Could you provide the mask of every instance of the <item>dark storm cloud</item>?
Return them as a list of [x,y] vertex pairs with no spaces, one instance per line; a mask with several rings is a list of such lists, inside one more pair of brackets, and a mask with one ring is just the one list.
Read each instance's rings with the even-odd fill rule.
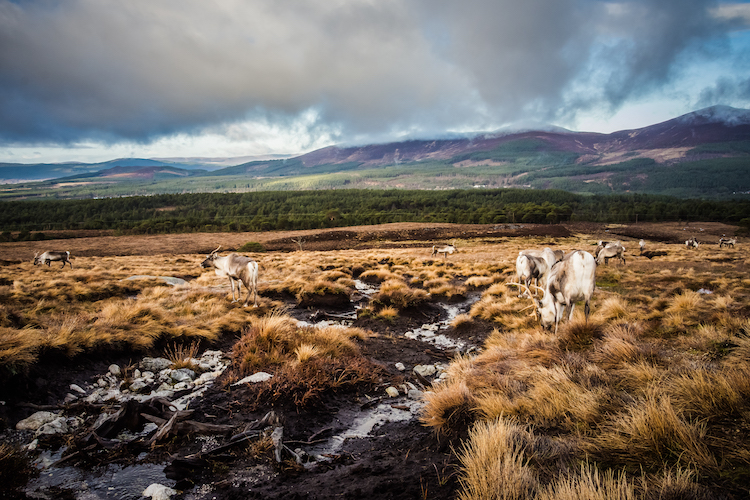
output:
[[720,38],[730,22],[711,14],[717,3],[704,0],[637,0],[617,2],[586,0],[504,0],[461,2],[438,0],[201,1],[197,0],[127,1],[88,0],[11,2],[0,0],[0,143],[66,143],[89,139],[114,142],[123,139],[141,141],[256,117],[290,119],[309,109],[317,110],[321,123],[335,123],[345,137],[408,131],[420,133],[501,123],[524,118],[541,119],[574,115],[579,110],[594,106],[618,106],[629,98],[670,82],[676,64],[700,50],[703,40]]

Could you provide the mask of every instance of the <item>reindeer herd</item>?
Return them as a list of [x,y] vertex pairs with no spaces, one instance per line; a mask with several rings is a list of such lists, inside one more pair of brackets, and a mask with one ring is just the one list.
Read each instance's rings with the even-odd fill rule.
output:
[[[572,318],[576,302],[583,301],[586,323],[590,312],[590,303],[595,287],[595,273],[598,265],[608,265],[610,259],[618,259],[625,265],[625,248],[621,241],[599,241],[593,255],[583,250],[576,250],[566,253],[548,248],[521,250],[516,260],[516,282],[506,283],[523,289],[519,296],[532,299],[536,314],[543,328],[557,331],[559,323],[566,317]],[[206,269],[214,269],[216,275],[229,278],[233,302],[241,301],[243,284],[248,293],[243,305],[247,307],[252,292],[254,307],[258,306],[258,263],[251,258],[234,253],[224,256],[219,256],[220,245],[201,262],[200,267]],[[51,262],[62,262],[61,270],[67,264],[72,268],[69,251],[48,251],[34,254],[33,265],[41,263],[50,266]],[[442,255],[444,259],[458,251],[454,243],[433,246],[431,256]],[[737,239],[721,237],[719,241],[719,247],[734,247]],[[694,237],[685,242],[686,248],[697,248],[699,244]],[[645,256],[645,241],[641,239],[639,243],[640,254]],[[532,293],[532,288],[541,293],[541,297],[536,293]]]

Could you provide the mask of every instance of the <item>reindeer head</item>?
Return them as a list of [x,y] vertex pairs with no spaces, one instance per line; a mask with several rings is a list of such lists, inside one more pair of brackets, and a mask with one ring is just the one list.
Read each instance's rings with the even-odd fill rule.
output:
[[525,289],[524,293],[518,297],[527,296],[532,300],[532,304],[520,310],[522,311],[533,308],[533,312],[532,315],[539,320],[542,327],[547,330],[555,326],[555,311],[554,306],[550,306],[545,299],[547,296],[543,288],[531,284],[531,286],[542,292],[542,299],[532,296],[529,287],[521,283],[514,283],[510,282],[505,285],[510,285]]
[[34,258],[33,260],[33,264],[36,265],[39,263],[39,252],[35,252]]
[[206,256],[206,258],[200,265],[201,268],[208,268],[215,267],[214,261],[218,256],[218,252],[221,247],[220,245],[219,247]]

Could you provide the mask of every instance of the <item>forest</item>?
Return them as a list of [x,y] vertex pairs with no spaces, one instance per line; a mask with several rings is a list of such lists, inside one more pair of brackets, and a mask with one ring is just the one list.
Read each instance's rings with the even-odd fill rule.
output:
[[110,230],[118,234],[153,234],[193,232],[295,230],[402,222],[438,222],[472,224],[558,223],[568,221],[585,221],[614,223],[676,221],[714,221],[750,226],[750,200],[715,201],[682,199],[665,196],[636,194],[620,195],[580,195],[558,190],[474,189],[433,191],[417,190],[357,190],[289,191],[238,193],[170,194],[102,199],[26,201],[3,201],[0,222],[0,241],[45,239],[44,231],[93,230]]

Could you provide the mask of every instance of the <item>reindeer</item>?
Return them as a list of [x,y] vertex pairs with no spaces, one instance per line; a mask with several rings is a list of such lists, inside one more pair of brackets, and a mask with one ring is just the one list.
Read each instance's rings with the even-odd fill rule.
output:
[[49,268],[52,261],[62,261],[62,265],[61,269],[64,268],[65,264],[68,263],[72,270],[72,264],[69,259],[70,259],[70,251],[47,251],[39,255],[39,252],[36,252],[34,257],[33,264],[35,265],[38,263],[47,264]]
[[[220,245],[217,249],[210,253],[200,265],[201,268],[214,268],[215,272],[217,276],[226,276],[229,278],[232,291],[232,302],[238,302],[241,298],[241,284],[244,284],[247,290],[247,296],[243,305],[247,307],[250,297],[251,287],[254,299],[254,308],[258,305],[257,295],[258,273],[258,263],[248,257],[232,253],[227,256],[220,257],[217,253],[221,247]],[[238,280],[237,287],[238,296],[235,300],[235,280]]]
[[644,240],[642,238],[639,242],[639,254],[642,256],[646,245]]
[[563,258],[564,254],[561,250],[556,253],[548,247],[541,251],[537,250],[521,250],[516,260],[516,273],[519,284],[523,283],[526,287],[526,291],[519,295],[519,298],[528,292],[531,281],[535,280],[538,285],[545,277],[554,264]]
[[434,256],[442,253],[446,260],[448,254],[458,253],[457,249],[453,243],[440,246],[433,246],[431,256]]
[[696,238],[692,237],[684,242],[687,248],[698,248],[699,244],[699,243]]
[[720,248],[724,247],[725,246],[730,247],[734,247],[736,243],[736,238],[726,238],[722,237],[721,239],[720,237],[719,244]]
[[623,264],[625,264],[625,259],[624,255],[625,251],[625,247],[619,241],[607,243],[604,247],[598,250],[596,258],[596,263],[600,266],[602,258],[607,266],[608,264],[608,260],[611,258],[617,258],[621,259]]
[[567,307],[568,312],[568,320],[572,319],[575,303],[581,300],[585,301],[585,317],[587,322],[590,311],[590,303],[595,287],[595,273],[597,265],[593,256],[588,252],[577,250],[567,255],[564,259],[553,266],[548,275],[541,299],[532,298],[543,329],[550,329],[554,323],[555,334],[557,334],[559,322],[564,318]]

